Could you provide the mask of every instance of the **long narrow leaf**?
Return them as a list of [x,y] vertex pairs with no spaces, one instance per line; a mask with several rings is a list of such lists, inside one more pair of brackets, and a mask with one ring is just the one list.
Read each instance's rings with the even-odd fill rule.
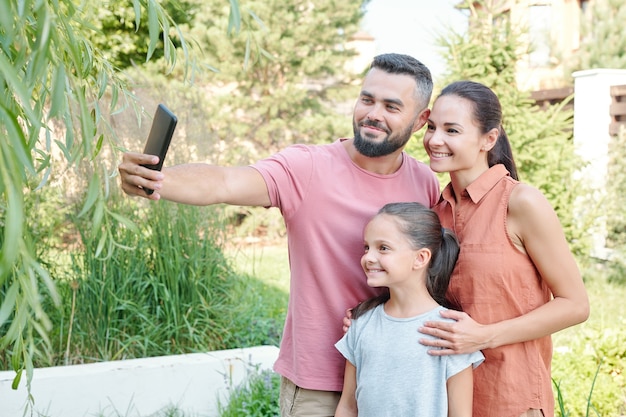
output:
[[12,382],[12,384],[11,386],[13,390],[17,390],[20,382],[23,371],[23,369],[19,369],[16,373],[16,375]]
[[22,106],[21,108],[32,125],[36,126],[41,123],[39,118],[28,104],[31,102],[31,93],[22,81],[15,68],[14,63],[10,62],[5,54],[0,53],[0,72],[12,91],[18,98]]
[[139,229],[136,224],[126,217],[123,216],[118,213],[107,211],[107,213],[121,224],[128,228],[130,230],[134,233],[139,233]]
[[141,6],[141,2],[138,0],[133,0],[133,6],[135,17],[135,25],[136,31],[139,29],[141,20],[141,11],[142,7]]
[[79,218],[86,214],[91,209],[98,198],[99,194],[99,184],[98,177],[94,174],[91,179],[89,185],[86,198],[83,207],[77,216]]
[[100,229],[104,218],[105,210],[105,205],[103,199],[99,198],[96,203],[93,215],[91,219],[91,232],[95,237]]
[[[3,156],[6,165],[16,162],[29,171],[30,174],[34,175],[36,171],[26,144],[27,142],[16,115],[7,111],[4,107],[0,106],[0,120],[7,131],[7,142],[11,145],[11,150],[3,152]],[[34,125],[31,129],[35,129]]]
[[98,79],[98,83],[96,84],[99,84],[100,88],[97,94],[97,97],[99,100],[102,99],[105,93],[108,86],[109,78],[109,76],[106,70],[102,70],[99,72]]
[[239,5],[237,0],[230,0],[230,9],[228,27],[227,31],[228,35],[231,35],[240,33],[241,27],[241,15]]
[[[40,279],[45,285],[52,300],[56,304],[60,304],[60,298],[58,293],[56,289],[55,283],[50,275],[47,270],[44,269],[42,265],[33,259],[29,260],[29,265],[33,273],[37,274]],[[47,322],[48,318],[44,315],[41,321]]]
[[4,282],[12,267],[17,261],[19,250],[19,245],[14,244],[22,239],[24,216],[22,196],[12,185],[8,184],[5,190],[7,197],[7,205],[5,214],[4,233],[2,250],[0,253],[0,285]]
[[50,102],[50,109],[48,115],[49,118],[53,118],[65,112],[67,108],[66,103],[66,74],[64,65],[60,65],[55,69],[51,89],[52,90]]
[[7,1],[2,1],[0,4],[0,26],[6,31],[13,26],[13,21],[12,17],[14,12],[10,6],[12,6],[12,3]]
[[19,289],[18,285],[14,282],[6,293],[0,305],[0,328],[10,316],[15,307],[17,297]]
[[156,48],[159,38],[160,32],[160,28],[157,10],[158,4],[153,0],[148,0],[148,19],[149,39],[149,43],[148,50],[146,58],[146,63],[151,58]]
[[49,60],[48,54],[50,50],[51,42],[51,29],[53,25],[50,10],[49,12],[47,2],[40,2],[36,12],[37,18],[35,26],[36,30],[36,40],[33,46],[30,59],[32,63],[27,70],[33,73],[32,79],[38,79],[40,74],[45,74],[47,71],[47,64]]

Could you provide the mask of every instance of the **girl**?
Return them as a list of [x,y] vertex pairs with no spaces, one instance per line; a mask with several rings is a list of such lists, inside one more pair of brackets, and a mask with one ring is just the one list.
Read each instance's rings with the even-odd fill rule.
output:
[[365,252],[360,262],[367,278],[367,284],[372,287],[388,287],[388,291],[355,307],[352,312],[353,321],[348,331],[335,347],[347,358],[343,390],[335,416],[385,417],[416,416],[433,417],[438,416],[470,417],[472,410],[472,366],[477,366],[484,360],[481,353],[436,357],[427,354],[427,348],[418,343],[419,335],[417,330],[423,322],[439,318],[439,313],[446,309],[440,305],[446,303],[445,296],[451,274],[459,252],[457,240],[449,230],[443,229],[436,214],[419,203],[392,203],[384,206],[365,228],[364,237]]
[[502,110],[497,96],[483,84],[462,80],[445,87],[434,103],[423,142],[430,159],[431,169],[436,172],[449,172],[450,180],[435,210],[444,226],[453,229],[461,245],[460,255],[450,283],[448,298],[459,304],[463,311],[442,311],[441,316],[455,321],[428,321],[420,331],[437,339],[425,338],[419,342],[434,349],[428,352],[435,356],[482,351],[486,362],[474,371],[474,417],[554,416],[554,406],[550,368],[552,353],[551,334],[586,320],[589,314],[588,298],[575,260],[570,251],[558,218],[545,197],[535,188],[518,182],[516,168],[507,135],[502,126]]

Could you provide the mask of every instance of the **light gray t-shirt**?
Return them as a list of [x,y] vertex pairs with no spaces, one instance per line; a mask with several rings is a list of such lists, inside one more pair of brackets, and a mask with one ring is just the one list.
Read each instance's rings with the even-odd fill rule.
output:
[[408,318],[397,318],[387,315],[384,311],[384,305],[379,305],[352,322],[348,331],[335,346],[356,368],[356,397],[359,417],[446,417],[448,413],[448,403],[446,383],[448,378],[471,366],[477,367],[485,359],[481,352],[469,354],[438,356],[429,355],[427,351],[432,348],[419,344],[419,339],[428,337],[417,330],[426,321],[445,320],[438,313],[445,308],[439,307],[416,317]]

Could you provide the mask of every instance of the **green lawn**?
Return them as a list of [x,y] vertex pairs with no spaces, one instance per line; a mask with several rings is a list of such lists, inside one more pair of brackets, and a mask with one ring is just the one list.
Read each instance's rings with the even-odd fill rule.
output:
[[248,274],[262,280],[266,284],[273,286],[288,293],[289,289],[289,265],[287,251],[287,242],[285,238],[283,241],[275,243],[271,245],[264,245],[262,242],[231,245],[225,253],[232,258],[233,264],[239,272]]

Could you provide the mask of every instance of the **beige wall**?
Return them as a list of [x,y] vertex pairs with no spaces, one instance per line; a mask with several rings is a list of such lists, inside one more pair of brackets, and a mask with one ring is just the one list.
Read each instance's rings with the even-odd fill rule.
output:
[[573,54],[579,48],[581,23],[584,18],[579,0],[491,0],[494,13],[509,11],[512,23],[525,30],[521,39],[525,52],[528,45],[532,45],[536,49],[529,54],[525,54],[519,62],[517,70],[517,81],[520,88],[526,90],[537,90],[563,87],[570,74],[565,73],[567,65]]
[[[529,29],[529,35],[526,40],[531,45],[537,40],[545,45],[546,49],[538,53],[539,59],[531,53],[518,62],[518,83],[521,89],[534,90],[562,87],[567,76],[564,65],[569,61],[572,55],[579,47],[581,14],[580,4],[578,0],[553,0],[549,1],[523,0],[516,3],[511,10],[511,14],[513,21]],[[545,22],[538,22],[543,17]]]

